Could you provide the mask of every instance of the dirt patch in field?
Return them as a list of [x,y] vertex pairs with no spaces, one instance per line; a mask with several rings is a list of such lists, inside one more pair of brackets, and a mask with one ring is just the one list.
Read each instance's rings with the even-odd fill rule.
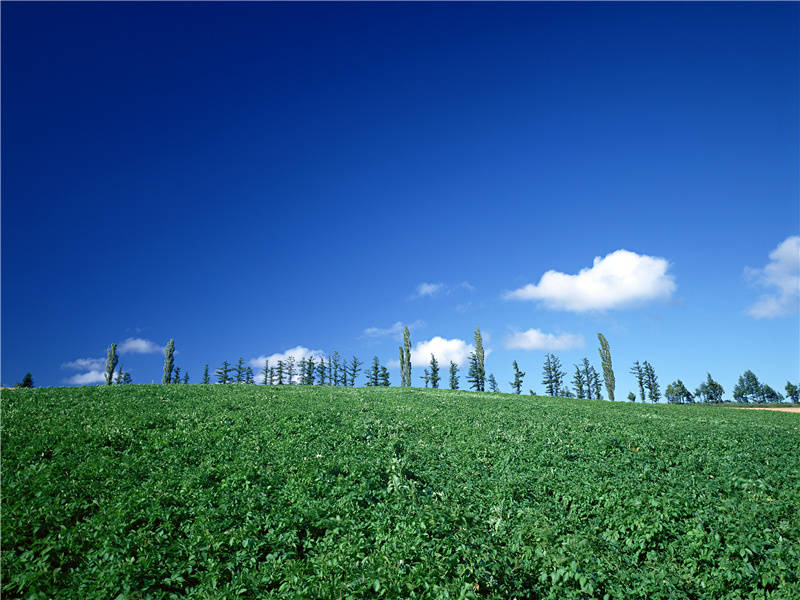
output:
[[746,410],[768,410],[784,412],[800,413],[800,407],[730,407],[732,408]]

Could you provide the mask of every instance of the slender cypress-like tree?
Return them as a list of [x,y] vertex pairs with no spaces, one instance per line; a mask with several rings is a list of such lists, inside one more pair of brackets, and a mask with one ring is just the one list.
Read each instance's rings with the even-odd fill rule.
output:
[[401,379],[401,387],[405,387],[406,383],[406,374],[405,355],[403,347],[399,345],[399,360]]
[[490,373],[487,380],[488,385],[491,392],[499,392],[499,388],[495,378],[493,374]]
[[431,354],[430,370],[430,374],[431,388],[438,389],[441,378],[439,375],[439,366],[438,362],[433,354]]
[[459,388],[458,365],[454,362],[450,360],[450,367],[449,371],[450,377],[450,389],[455,390]]
[[523,380],[526,374],[519,369],[518,364],[516,360],[514,360],[512,365],[514,370],[514,378],[510,384],[515,393],[519,395],[521,391]]
[[475,349],[474,352],[476,356],[476,364],[477,368],[476,373],[479,378],[479,387],[478,391],[485,391],[485,380],[486,376],[485,367],[485,354],[482,342],[482,336],[479,327],[476,327],[474,334],[474,345]]
[[553,368],[551,362],[551,354],[545,354],[545,360],[543,365],[542,380],[542,384],[545,388],[545,391],[548,396],[555,396],[554,387]]
[[208,364],[205,364],[204,367],[203,374],[201,382],[203,384],[208,384],[210,383],[208,367]]
[[183,383],[186,384],[190,383],[189,382],[189,375],[188,370],[187,370],[184,375],[183,379]]
[[640,395],[642,402],[645,402],[645,373],[643,368],[637,359],[634,363],[630,373],[635,376],[640,390]]
[[404,325],[403,338],[403,344],[406,386],[411,386],[412,365],[411,364],[411,348],[410,333],[408,327]]
[[263,385],[269,385],[271,384],[270,377],[269,379],[270,373],[269,360],[265,358],[265,364],[262,370],[262,372],[264,376]]
[[615,400],[615,379],[613,370],[609,344],[605,337],[602,333],[597,333],[600,344],[600,348],[598,349],[601,359],[601,366],[605,385],[610,402]]
[[117,366],[119,358],[116,351],[117,349],[117,344],[113,343],[107,350],[107,356],[105,376],[106,385],[112,385],[113,381],[114,372]]
[[162,384],[170,384],[172,377],[172,373],[174,366],[174,339],[170,339],[170,340],[165,348],[165,361],[163,369]]
[[292,386],[294,383],[294,377],[296,373],[295,368],[295,356],[289,356],[286,360],[285,365],[287,384]]
[[277,384],[280,385],[284,384],[284,360],[277,360],[277,366],[276,370]]
[[174,374],[172,378],[172,383],[179,384],[181,383],[180,375],[181,371],[180,367],[175,367],[174,372]]

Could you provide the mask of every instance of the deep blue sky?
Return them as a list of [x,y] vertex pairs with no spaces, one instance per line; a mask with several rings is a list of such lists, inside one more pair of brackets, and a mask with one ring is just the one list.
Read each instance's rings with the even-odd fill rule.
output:
[[[568,366],[587,356],[598,365],[595,333],[603,330],[611,343],[619,398],[635,388],[627,371],[633,359],[652,361],[663,386],[679,377],[693,390],[709,370],[730,393],[738,375],[748,367],[781,392],[786,379],[800,380],[795,240],[800,231],[798,192],[798,4],[512,4],[2,3],[2,384],[11,385],[30,369],[38,385],[60,385],[84,371],[63,364],[103,356],[109,343],[135,337],[161,345],[174,336],[180,365],[197,381],[203,364],[271,355],[297,346],[394,361],[398,340],[368,328],[388,329],[397,322],[413,324],[414,343],[438,337],[470,343],[475,325],[488,334],[488,366],[506,391],[514,358],[528,374],[525,387],[539,391],[544,352],[556,342],[530,343],[531,349],[509,348],[512,333],[536,329],[562,342],[557,352]],[[574,275],[616,250],[628,250],[636,260],[669,266],[650,283],[632,276],[642,295],[599,307],[591,290],[578,310],[562,297],[514,300],[503,294],[537,282],[548,269]],[[159,381],[162,359],[156,352],[122,356],[136,382]],[[773,307],[762,314],[752,308],[764,294]],[[434,294],[417,294],[422,283],[442,284]],[[785,241],[784,251],[765,272],[772,251]]]

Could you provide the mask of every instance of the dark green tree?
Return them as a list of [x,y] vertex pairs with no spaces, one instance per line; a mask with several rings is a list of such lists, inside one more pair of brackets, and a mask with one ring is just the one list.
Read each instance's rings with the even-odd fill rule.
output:
[[584,386],[586,382],[585,381],[584,375],[580,367],[576,363],[575,368],[575,372],[573,376],[572,383],[575,390],[577,398],[585,398]]
[[762,396],[765,402],[770,402],[777,403],[783,401],[783,396],[779,393],[766,384],[762,384]]
[[316,365],[313,355],[307,359],[306,365],[304,385],[314,385],[314,377]]
[[668,403],[676,404],[691,403],[693,399],[693,396],[685,386],[683,382],[679,379],[668,385],[665,391],[665,396]]
[[170,340],[165,348],[165,361],[163,369],[162,384],[167,384],[171,383],[172,377],[172,373],[174,366],[174,339],[170,339]]
[[424,380],[424,384],[425,388],[428,388],[430,380],[430,376],[429,369],[426,367],[424,370],[423,374],[424,375],[420,376],[420,379]]
[[183,383],[186,384],[190,383],[189,382],[189,375],[188,370],[187,370],[184,375],[183,379]]
[[476,374],[478,378],[479,387],[478,391],[485,391],[485,380],[486,376],[485,367],[485,354],[482,342],[482,336],[479,327],[476,327],[474,334],[474,352],[476,356]]
[[636,398],[635,394],[633,392],[629,392],[627,399],[631,402],[635,402]]
[[598,400],[602,400],[602,382],[600,378],[599,374],[593,366],[591,368],[591,381],[590,385],[592,398]]
[[450,360],[450,367],[449,371],[450,377],[450,389],[454,390],[459,389],[458,367],[456,363]]
[[235,373],[235,382],[238,384],[244,383],[246,371],[243,357],[240,357],[237,362]]
[[554,397],[558,397],[562,389],[564,376],[565,377],[567,373],[562,370],[560,360],[553,354],[547,354],[545,360],[543,371],[543,378],[542,383],[545,387],[548,395]]
[[514,378],[510,384],[512,388],[517,395],[521,394],[521,389],[524,377],[525,377],[526,373],[521,371],[516,360],[514,360],[512,365],[514,372]]
[[469,365],[467,377],[467,381],[470,385],[470,389],[477,391],[483,391],[482,387],[483,385],[483,377],[480,370],[479,359],[475,352],[471,352],[468,358]]
[[283,360],[277,360],[277,366],[276,370],[277,384],[282,386],[284,383],[285,366]]
[[245,378],[244,383],[247,384],[255,384],[254,375],[254,373],[252,367],[248,365],[245,370]]
[[117,350],[117,344],[113,343],[107,350],[107,357],[105,373],[105,377],[106,385],[112,385],[112,379],[119,360],[116,350]]
[[222,366],[216,370],[215,374],[217,378],[217,382],[220,384],[226,384],[230,383],[230,363],[224,360]]
[[657,403],[660,399],[660,390],[658,380],[653,367],[648,361],[644,361],[642,367],[644,374],[644,385],[648,392],[648,397],[652,403]]
[[645,402],[645,373],[643,368],[640,364],[639,361],[635,361],[631,370],[630,373],[635,376],[640,390],[640,395],[642,402]]
[[26,373],[21,382],[18,383],[14,386],[17,388],[33,388],[34,384],[32,376],[30,372]]
[[180,376],[181,371],[180,367],[175,367],[174,372],[174,374],[172,378],[172,383],[179,384],[181,383]]
[[132,377],[130,373],[126,371],[123,375],[123,379],[122,383],[126,385],[129,385],[133,383]]
[[356,356],[353,356],[347,369],[348,381],[350,387],[354,387],[357,377],[361,370],[361,366],[364,362],[359,360]]
[[490,392],[494,392],[495,393],[499,392],[499,388],[496,380],[493,374],[490,373],[487,379],[487,381],[489,388]]
[[406,374],[405,355],[404,350],[401,345],[399,348],[399,362],[401,378],[401,387],[405,387],[406,378]]
[[379,381],[380,365],[378,357],[374,356],[370,367],[366,373],[366,386],[379,386]]
[[615,400],[615,379],[613,370],[609,344],[602,333],[597,333],[600,344],[600,348],[598,349],[601,359],[601,367],[604,374],[603,377],[610,402]]
[[120,363],[116,371],[115,379],[114,383],[118,385],[122,384],[123,376],[123,367]]
[[390,387],[390,375],[387,367],[382,365],[380,368],[379,379],[379,385],[386,387]]
[[289,385],[293,385],[296,372],[295,367],[295,356],[288,356],[285,362],[284,366],[285,370],[286,382]]
[[205,364],[204,367],[203,374],[201,382],[203,384],[209,384],[210,382],[208,367],[208,364]]
[[262,374],[264,375],[263,385],[271,385],[270,374],[269,360],[265,358],[265,364],[262,370]]
[[410,333],[408,327],[404,325],[403,336],[403,353],[404,359],[403,363],[405,367],[405,385],[409,387],[411,386],[412,378],[411,350]]
[[320,385],[326,385],[326,376],[327,370],[325,362],[323,358],[320,358],[320,362],[318,363],[316,368],[317,384]]
[[791,402],[796,404],[800,399],[800,386],[795,385],[788,381],[787,382],[785,388],[786,393],[787,397],[791,400]]
[[763,389],[761,384],[755,374],[748,369],[744,374],[740,376],[733,391],[733,397],[738,402],[744,402],[748,403],[753,402],[760,403],[764,401],[763,394]]
[[439,366],[438,362],[433,354],[431,354],[430,371],[430,376],[431,388],[438,389],[441,378],[439,375]]
[[695,397],[700,398],[705,402],[714,402],[716,403],[721,402],[724,391],[723,387],[711,377],[710,373],[707,373],[707,380],[699,385],[695,392]]

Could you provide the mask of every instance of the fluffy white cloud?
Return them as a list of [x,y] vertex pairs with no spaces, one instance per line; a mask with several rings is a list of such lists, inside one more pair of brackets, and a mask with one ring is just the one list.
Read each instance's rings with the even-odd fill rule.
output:
[[444,283],[427,283],[423,282],[418,285],[416,289],[415,297],[419,298],[427,296],[432,296],[436,294],[441,291],[444,287]]
[[585,268],[575,275],[550,270],[543,274],[538,284],[530,284],[505,294],[507,299],[540,301],[546,308],[578,312],[619,308],[658,299],[669,298],[676,287],[673,276],[667,273],[669,262],[663,258],[641,255],[625,250],[618,250],[603,257],[595,257],[591,268]]
[[105,383],[105,374],[104,370],[91,370],[84,373],[79,373],[68,378],[65,381],[70,384],[79,385],[83,385]]
[[436,336],[429,340],[417,343],[411,350],[411,362],[412,366],[422,367],[429,364],[433,353],[440,365],[448,365],[451,360],[460,366],[466,363],[469,355],[474,349],[474,345],[468,345],[464,340],[458,339],[446,339],[439,336]]
[[63,363],[61,367],[66,369],[85,370],[104,370],[106,359],[104,358],[80,358],[70,362]]
[[287,361],[289,357],[293,357],[296,365],[300,360],[312,358],[317,359],[325,355],[322,350],[311,350],[305,347],[299,345],[280,353],[275,353],[268,356],[264,355],[249,360],[249,364],[254,368],[256,383],[263,383],[264,379],[263,369],[267,360],[268,360],[271,367],[276,367],[279,361]]
[[[376,338],[390,336],[396,338],[401,338],[404,322],[398,321],[388,328],[371,327],[364,330],[363,333],[363,337]],[[406,325],[412,330],[423,327],[425,325],[424,321],[418,320]]]
[[141,338],[128,338],[118,346],[118,351],[120,354],[131,353],[145,354],[150,353],[159,353],[163,351],[163,347],[149,340]]
[[745,275],[755,284],[773,291],[763,295],[747,310],[748,314],[755,318],[771,318],[796,313],[800,294],[800,236],[791,236],[782,242],[769,254],[770,262],[762,269],[746,268]]
[[582,347],[585,341],[581,335],[567,333],[556,335],[549,333],[544,333],[538,329],[530,329],[523,332],[516,332],[508,336],[505,341],[505,348],[510,349],[535,350],[547,350],[551,351],[564,350],[577,347]]

